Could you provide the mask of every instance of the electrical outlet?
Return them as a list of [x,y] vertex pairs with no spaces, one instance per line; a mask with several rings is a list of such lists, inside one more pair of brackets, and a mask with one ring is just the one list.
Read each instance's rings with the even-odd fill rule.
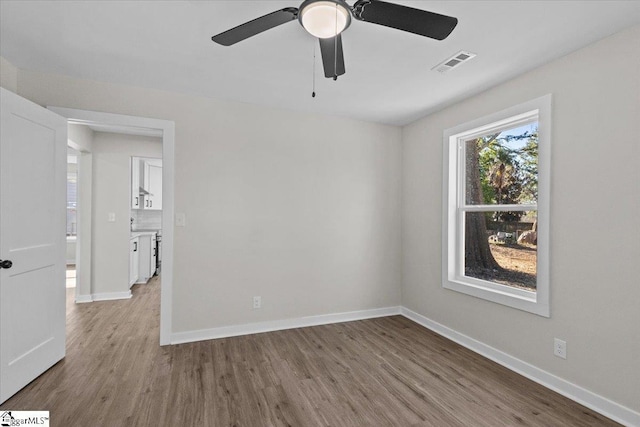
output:
[[259,296],[254,296],[253,299],[253,308],[256,309],[260,309],[261,307],[261,297]]
[[561,358],[566,359],[566,341],[556,338],[554,340],[554,355]]

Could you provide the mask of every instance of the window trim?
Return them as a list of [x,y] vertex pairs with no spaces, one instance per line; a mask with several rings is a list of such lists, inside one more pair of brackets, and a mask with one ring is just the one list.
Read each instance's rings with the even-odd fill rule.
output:
[[[552,96],[549,94],[532,100],[445,130],[443,136],[443,193],[442,284],[444,288],[542,316],[550,318],[550,287],[549,274],[550,246],[549,242],[550,230],[551,167],[550,162],[551,138],[551,112]],[[496,130],[526,123],[536,111],[538,120],[538,193],[537,210],[537,279],[536,292],[523,290],[479,279],[467,277],[455,270],[461,265],[459,257],[463,254],[464,236],[459,227],[461,187],[464,182],[464,158],[459,153],[459,141],[469,139]],[[527,210],[532,205],[491,205],[492,210]],[[488,205],[479,205],[471,208],[467,207],[464,211],[480,210]]]

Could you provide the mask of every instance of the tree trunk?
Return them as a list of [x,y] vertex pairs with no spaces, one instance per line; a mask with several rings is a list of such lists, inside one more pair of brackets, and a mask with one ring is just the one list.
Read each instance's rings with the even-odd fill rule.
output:
[[[488,240],[485,212],[467,212],[465,216],[465,270],[490,269],[502,270],[495,260],[491,252]],[[479,145],[477,140],[466,141],[466,198],[467,204],[484,204],[482,193],[479,166]]]

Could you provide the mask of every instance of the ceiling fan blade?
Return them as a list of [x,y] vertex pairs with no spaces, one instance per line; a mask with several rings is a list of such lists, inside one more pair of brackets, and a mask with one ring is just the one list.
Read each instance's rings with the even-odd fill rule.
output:
[[336,37],[326,38],[319,38],[321,52],[325,76],[325,77],[330,78],[345,74],[345,66],[341,36],[339,33]]
[[225,46],[229,46],[265,31],[290,21],[297,19],[298,13],[298,8],[284,8],[284,9],[276,11],[250,21],[226,31],[212,37],[212,41]]
[[439,40],[445,39],[453,30],[456,26],[458,22],[456,18],[427,11],[377,0],[358,0],[353,7],[353,14],[356,19],[389,27]]

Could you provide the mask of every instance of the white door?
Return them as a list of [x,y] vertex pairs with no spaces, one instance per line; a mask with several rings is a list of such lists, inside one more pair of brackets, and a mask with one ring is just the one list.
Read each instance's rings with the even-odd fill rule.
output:
[[65,356],[65,272],[66,166],[67,124],[65,119],[11,92],[0,88],[0,258],[3,262],[0,271],[0,404],[6,400]]

